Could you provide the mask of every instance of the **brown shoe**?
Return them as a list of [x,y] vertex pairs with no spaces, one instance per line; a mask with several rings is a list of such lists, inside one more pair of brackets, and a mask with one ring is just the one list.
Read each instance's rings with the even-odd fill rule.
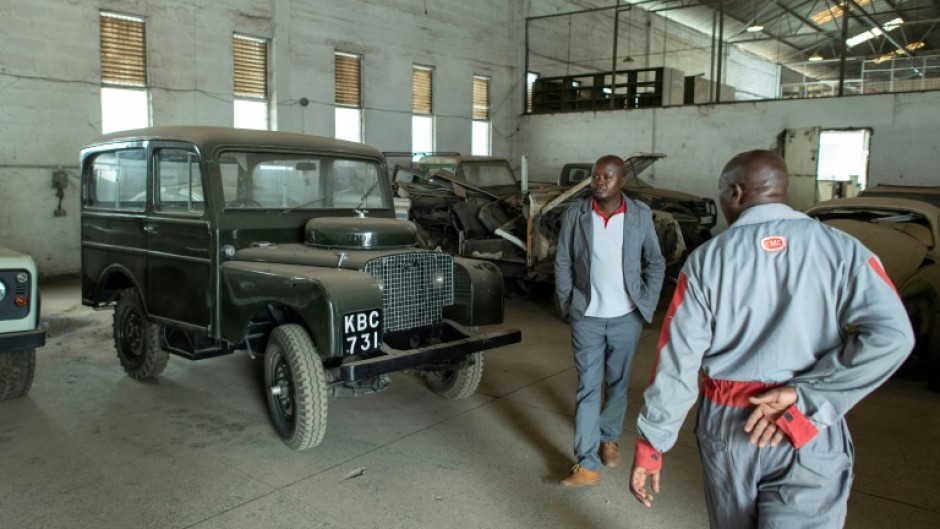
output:
[[613,468],[617,467],[621,461],[618,445],[614,442],[601,443],[600,454],[601,462],[605,467]]
[[599,472],[590,470],[580,466],[579,464],[575,464],[572,468],[571,473],[568,477],[561,481],[561,484],[567,487],[579,487],[595,485],[600,482],[600,476]]

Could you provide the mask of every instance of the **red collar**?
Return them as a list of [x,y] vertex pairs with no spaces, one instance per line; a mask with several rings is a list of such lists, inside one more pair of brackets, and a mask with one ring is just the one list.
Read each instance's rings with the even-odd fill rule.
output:
[[595,198],[592,203],[593,211],[601,217],[604,221],[606,227],[610,219],[614,216],[618,214],[625,214],[626,210],[626,205],[625,200],[621,197],[621,202],[620,207],[609,216],[608,216],[599,208],[598,203]]

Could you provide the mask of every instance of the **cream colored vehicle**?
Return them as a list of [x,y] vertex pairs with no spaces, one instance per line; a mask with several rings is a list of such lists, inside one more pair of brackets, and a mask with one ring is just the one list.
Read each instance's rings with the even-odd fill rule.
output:
[[0,247],[0,401],[26,395],[31,387],[35,368],[35,349],[45,344],[45,331],[39,326],[39,305],[36,263],[30,256],[15,251]]
[[[577,201],[589,195],[591,178],[585,178],[572,187],[540,185],[527,193],[525,197],[527,240],[526,263],[531,279],[543,282],[553,278],[555,252],[562,219],[566,210]],[[657,234],[662,252],[669,270],[677,271],[681,265],[687,249],[679,223],[671,213],[653,208],[652,212],[655,230]],[[667,155],[660,153],[635,153],[625,158],[627,179],[634,179],[660,159]]]
[[902,198],[858,197],[821,202],[805,210],[807,214],[854,236],[881,259],[886,272],[894,283],[909,315],[917,338],[917,344],[905,370],[913,374],[925,374],[931,390],[940,391],[940,208],[927,202]]

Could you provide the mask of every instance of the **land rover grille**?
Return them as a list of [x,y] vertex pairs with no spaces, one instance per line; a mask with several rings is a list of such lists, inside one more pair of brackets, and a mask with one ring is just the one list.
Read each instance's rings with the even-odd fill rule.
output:
[[365,264],[365,271],[377,279],[382,286],[384,331],[391,332],[436,324],[441,321],[443,307],[454,303],[453,256],[440,252],[414,252],[376,258]]

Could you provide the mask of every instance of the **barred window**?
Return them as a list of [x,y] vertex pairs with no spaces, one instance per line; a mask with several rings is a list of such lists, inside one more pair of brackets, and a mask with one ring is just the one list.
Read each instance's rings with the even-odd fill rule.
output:
[[146,39],[145,22],[144,18],[108,12],[100,12],[100,51],[102,84],[113,86],[136,87],[147,87]]
[[268,89],[268,40],[239,34],[233,34],[233,61],[234,127],[241,128],[265,130],[269,128]]
[[412,110],[414,114],[424,114],[429,115],[433,113],[432,100],[432,80],[433,68],[413,65],[412,88]]
[[258,99],[267,99],[268,95],[267,79],[268,75],[268,40],[236,34],[233,36],[234,91],[235,97]]
[[358,108],[362,106],[361,95],[361,59],[359,55],[342,52],[335,52],[335,103],[339,105]]
[[101,127],[103,133],[147,127],[150,121],[146,52],[146,34],[145,19],[141,17],[102,11],[99,16],[101,77]]
[[472,116],[474,120],[489,120],[490,116],[489,85],[489,78],[480,76],[473,76],[473,109]]
[[361,56],[354,54],[336,51],[334,55],[335,61],[335,103],[334,116],[335,138],[344,140],[358,142],[363,142],[362,117],[361,72]]

